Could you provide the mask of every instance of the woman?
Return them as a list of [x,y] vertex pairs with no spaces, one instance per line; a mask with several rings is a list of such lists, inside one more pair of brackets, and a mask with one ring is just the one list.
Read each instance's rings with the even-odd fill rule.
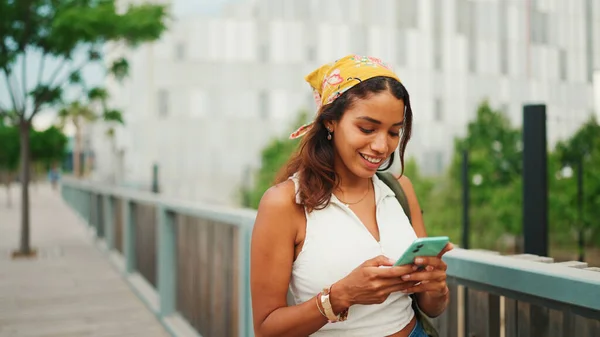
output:
[[[251,284],[255,335],[263,336],[426,336],[416,319],[410,294],[415,293],[420,310],[432,318],[445,311],[449,296],[446,281],[446,265],[440,258],[450,245],[438,257],[417,259],[414,265],[392,267],[394,263],[415,238],[426,236],[419,205],[408,177],[400,176],[399,181],[407,196],[412,216],[412,227],[391,189],[378,179],[375,172],[388,168],[393,162],[395,149],[399,146],[399,156],[403,166],[405,149],[411,134],[412,114],[408,93],[395,74],[380,59],[351,55],[319,68],[306,77],[313,89],[319,112],[315,121],[293,133],[290,138],[303,137],[298,151],[285,166],[277,183],[265,193],[260,203],[252,237],[251,268]],[[288,306],[285,298],[289,287],[296,305]],[[426,268],[417,269],[417,264]]]

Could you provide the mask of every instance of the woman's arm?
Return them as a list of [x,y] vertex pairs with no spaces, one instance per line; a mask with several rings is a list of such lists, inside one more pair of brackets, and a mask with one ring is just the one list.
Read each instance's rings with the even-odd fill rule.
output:
[[[312,334],[325,325],[328,321],[322,313],[323,308],[317,304],[317,294],[306,302],[288,307],[286,298],[292,270],[295,248],[300,241],[297,237],[299,230],[306,222],[303,208],[294,203],[294,186],[290,180],[268,190],[261,200],[252,236],[251,253],[251,291],[255,334],[260,337],[267,336],[304,336]],[[394,262],[382,254],[363,262],[342,279],[331,285],[330,300],[333,313],[337,315],[354,304],[370,305],[383,303],[391,293],[404,290],[414,286],[416,282],[401,279],[412,271],[412,265],[392,266]],[[379,268],[386,265],[390,268]]]
[[274,186],[266,192],[260,203],[257,216],[252,235],[251,252],[251,285],[254,327],[256,336],[306,336],[315,332],[327,323],[327,319],[319,311],[316,301],[316,296],[304,303],[298,305],[287,307],[286,297],[291,275],[298,226],[305,221],[304,213],[295,203],[293,198],[294,184],[290,181]]
[[[442,290],[420,292],[416,294],[419,307],[424,313],[430,317],[435,317],[443,313],[447,306],[449,301],[449,291],[446,285]],[[420,206],[412,184],[408,177],[403,175],[398,179],[406,195],[410,209],[412,225],[417,237],[426,237],[427,235]],[[443,267],[445,273],[445,264]]]

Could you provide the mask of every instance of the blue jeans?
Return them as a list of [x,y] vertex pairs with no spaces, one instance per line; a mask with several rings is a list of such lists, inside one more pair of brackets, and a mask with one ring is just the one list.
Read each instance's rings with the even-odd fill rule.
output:
[[409,337],[429,337],[424,330],[420,322],[417,320],[416,324],[413,329],[409,335]]

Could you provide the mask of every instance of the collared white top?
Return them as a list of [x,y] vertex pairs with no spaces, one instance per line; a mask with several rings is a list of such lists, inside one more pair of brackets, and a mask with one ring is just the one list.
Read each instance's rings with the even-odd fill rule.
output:
[[[323,287],[333,284],[346,276],[362,263],[379,255],[384,255],[396,261],[417,237],[406,215],[391,189],[374,174],[373,181],[376,204],[376,218],[379,229],[380,241],[376,240],[352,210],[332,194],[330,204],[322,210],[315,210],[306,214],[306,235],[302,249],[293,265],[290,286],[290,290],[297,304],[307,301],[321,291]],[[327,324],[311,336],[388,336],[401,330],[410,322],[414,315],[411,305],[412,299],[406,294],[397,292],[391,294],[384,303],[369,305],[354,305],[350,307],[347,321]],[[296,188],[296,202],[301,204],[298,195],[298,174],[289,178],[294,181]]]

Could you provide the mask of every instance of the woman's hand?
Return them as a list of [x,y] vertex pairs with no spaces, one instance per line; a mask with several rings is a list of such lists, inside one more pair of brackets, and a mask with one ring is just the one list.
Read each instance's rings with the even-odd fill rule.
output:
[[446,263],[442,260],[442,256],[448,251],[453,249],[453,245],[449,242],[444,249],[435,257],[417,257],[414,262],[411,273],[402,276],[403,281],[410,281],[415,283],[415,285],[402,291],[406,293],[418,293],[427,292],[433,297],[443,297],[449,292],[446,281],[447,276],[446,273],[447,267]]
[[405,281],[401,277],[413,272],[413,265],[397,266],[392,266],[395,262],[384,256],[381,255],[366,261],[355,269],[344,278],[334,284],[331,289],[330,299],[333,309],[336,314],[346,309],[354,304],[379,304],[385,301],[392,292],[401,291],[413,287],[416,282],[411,280]]

